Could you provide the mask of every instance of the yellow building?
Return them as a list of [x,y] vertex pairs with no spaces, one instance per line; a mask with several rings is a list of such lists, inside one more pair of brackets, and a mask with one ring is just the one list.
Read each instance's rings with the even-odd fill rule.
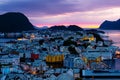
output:
[[90,41],[94,41],[95,40],[94,36],[90,37],[89,38]]
[[82,57],[82,59],[85,63],[89,64],[93,62],[94,62],[98,63],[102,61],[101,56],[93,60],[91,60],[85,57]]
[[101,56],[97,58],[96,61],[98,63],[102,61]]
[[88,61],[88,59],[86,57],[82,57],[82,59],[86,64]]
[[60,55],[50,55],[46,56],[46,62],[54,63],[55,62],[60,62],[64,60],[64,55],[62,54],[58,54]]
[[80,40],[85,40],[94,41],[95,39],[95,37],[93,36],[85,36]]
[[84,36],[81,40],[88,40],[89,39],[88,36]]

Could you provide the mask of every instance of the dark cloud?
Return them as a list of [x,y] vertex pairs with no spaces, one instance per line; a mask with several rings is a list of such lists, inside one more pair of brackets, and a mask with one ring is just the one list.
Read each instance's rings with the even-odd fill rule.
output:
[[68,12],[72,12],[75,11],[75,5],[70,4],[66,3],[61,0],[37,0],[35,1],[31,0],[28,0],[24,1],[13,1],[0,5],[0,11],[8,12],[9,11],[16,11],[20,12],[18,11],[23,12],[29,14],[33,14],[31,13],[38,15],[45,15],[48,14],[46,15],[50,14],[48,15],[60,14]]
[[0,5],[0,12],[8,12],[13,11],[18,12],[22,12],[29,16],[39,16],[52,15],[65,14],[63,13],[79,12],[88,11],[102,9],[120,6],[120,0],[108,0],[110,1],[106,0],[33,0],[35,1],[31,0],[7,0],[7,2],[4,2],[4,0],[0,0],[3,1]]
[[[0,14],[2,14],[8,12],[20,12],[25,14],[30,20],[34,25],[49,25],[66,24],[78,24],[89,25],[94,24],[92,25],[97,25],[101,23],[106,19],[110,20],[117,19],[120,17],[120,13],[119,15],[120,9],[120,0],[0,0]],[[78,13],[73,13],[76,12]],[[64,14],[67,13],[69,14]],[[51,16],[52,15],[54,16]]]

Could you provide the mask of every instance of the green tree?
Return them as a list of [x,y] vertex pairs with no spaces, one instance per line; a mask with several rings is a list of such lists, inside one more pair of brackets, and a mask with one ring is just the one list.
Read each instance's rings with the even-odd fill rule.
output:
[[75,51],[75,47],[69,46],[68,49],[71,54],[76,54],[77,55],[78,54],[76,50]]
[[65,40],[63,44],[64,46],[68,46],[73,45],[77,46],[77,43],[76,42],[69,39],[67,40]]

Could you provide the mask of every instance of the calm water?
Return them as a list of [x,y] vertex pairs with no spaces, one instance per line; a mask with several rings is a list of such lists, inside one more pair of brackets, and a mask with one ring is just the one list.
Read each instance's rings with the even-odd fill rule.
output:
[[[103,30],[105,31],[107,36],[109,36],[108,39],[113,40],[115,43],[112,45],[118,46],[120,49],[120,30]],[[118,70],[120,70],[120,59],[115,59],[114,62],[109,62],[109,64],[112,64],[113,69]]]
[[109,39],[114,41],[116,43],[112,45],[114,45],[120,47],[120,30],[104,30],[106,33],[106,35],[110,36],[108,37]]

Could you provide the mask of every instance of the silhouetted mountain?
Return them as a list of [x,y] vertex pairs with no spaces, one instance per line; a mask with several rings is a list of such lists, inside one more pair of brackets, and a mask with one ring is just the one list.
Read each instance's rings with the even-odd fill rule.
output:
[[11,12],[9,13],[5,13],[7,14],[0,15],[0,32],[18,32],[32,30],[34,29],[33,25],[30,23],[28,19],[24,14],[15,12]]
[[70,25],[69,27],[68,25],[68,30],[75,31],[82,31],[83,29],[76,25]]
[[120,19],[116,21],[107,21],[107,20],[103,22],[100,26],[100,29],[111,30],[120,30]]
[[53,26],[48,29],[53,30],[68,30],[75,31],[79,31],[84,30],[78,26],[74,25],[71,25],[67,27],[63,25],[59,25],[61,26]]
[[67,30],[66,26],[62,25],[56,26],[56,25],[49,28],[51,30]]

